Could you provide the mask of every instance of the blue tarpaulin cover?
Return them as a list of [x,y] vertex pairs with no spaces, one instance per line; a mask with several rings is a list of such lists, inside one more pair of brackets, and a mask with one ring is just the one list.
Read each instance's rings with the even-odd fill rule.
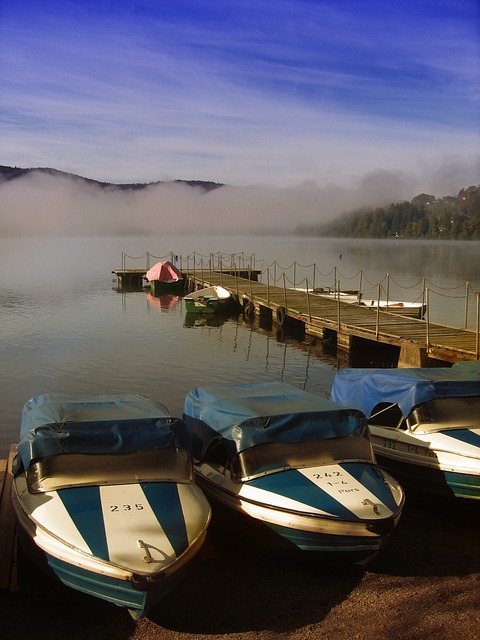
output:
[[29,399],[23,408],[18,451],[25,470],[34,459],[64,453],[114,453],[164,448],[169,446],[186,447],[184,424],[181,420],[171,418],[166,407],[143,396],[135,394],[42,394]]
[[[196,388],[187,395],[184,407],[184,418],[187,428],[194,426],[194,432],[204,438],[203,447],[209,437],[212,441],[216,435],[234,443],[237,453],[257,444],[272,442],[302,442],[312,440],[321,440],[363,434],[366,426],[365,417],[358,411],[339,406],[332,402],[284,383],[262,383],[258,384],[221,385]],[[201,435],[201,424],[207,427]],[[201,457],[197,450],[196,457]]]
[[355,407],[369,417],[378,403],[397,403],[406,419],[413,408],[434,398],[476,396],[480,395],[480,363],[470,362],[448,368],[411,368],[389,369],[346,369],[338,371],[333,382],[331,398],[334,402]]

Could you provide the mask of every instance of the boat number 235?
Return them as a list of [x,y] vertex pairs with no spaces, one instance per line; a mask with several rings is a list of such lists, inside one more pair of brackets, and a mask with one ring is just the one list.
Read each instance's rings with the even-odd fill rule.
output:
[[112,505],[109,506],[110,510],[110,512],[131,511],[137,510],[137,511],[141,510],[145,509],[144,508],[143,504],[139,503],[134,504]]

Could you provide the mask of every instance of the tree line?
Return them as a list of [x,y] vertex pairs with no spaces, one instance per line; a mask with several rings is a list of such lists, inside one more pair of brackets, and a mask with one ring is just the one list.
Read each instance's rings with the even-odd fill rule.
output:
[[433,195],[423,193],[408,201],[393,203],[386,207],[364,207],[353,211],[329,223],[308,225],[299,225],[296,230],[297,235],[315,235],[323,237],[383,238],[431,239],[480,240],[480,186],[471,186],[460,191],[457,196],[448,196],[438,199]]

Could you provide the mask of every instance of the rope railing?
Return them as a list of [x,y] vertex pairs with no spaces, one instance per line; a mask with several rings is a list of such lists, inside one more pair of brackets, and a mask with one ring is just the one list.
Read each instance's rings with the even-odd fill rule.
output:
[[[403,297],[402,292],[408,290],[411,303],[421,303],[426,308],[425,319],[428,326],[431,318],[430,307],[433,298],[445,298],[465,301],[464,318],[464,326],[466,330],[474,310],[478,314],[480,282],[475,288],[470,281],[449,286],[442,286],[424,277],[414,282],[403,283],[387,273],[381,280],[373,280],[362,270],[352,274],[344,274],[335,266],[328,273],[323,273],[316,263],[304,264],[295,261],[287,266],[283,266],[275,260],[269,263],[259,258],[253,253],[248,255],[243,252],[233,253],[224,253],[219,251],[215,253],[201,254],[196,252],[186,255],[169,253],[160,257],[148,251],[139,256],[132,256],[122,251],[122,269],[126,269],[126,261],[144,261],[148,271],[153,260],[169,260],[181,270],[205,273],[214,271],[227,272],[239,277],[240,272],[255,271],[259,281],[270,286],[279,286],[288,289],[302,289],[312,294],[321,288],[333,294],[337,294],[344,290],[358,290],[359,299],[370,299],[386,305]],[[286,291],[283,298],[288,299]]]

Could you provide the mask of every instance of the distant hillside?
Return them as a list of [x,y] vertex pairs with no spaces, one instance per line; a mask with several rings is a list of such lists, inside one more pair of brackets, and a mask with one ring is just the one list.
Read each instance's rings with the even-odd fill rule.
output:
[[471,186],[460,191],[457,196],[448,196],[438,199],[434,195],[420,194],[409,202],[393,203],[387,208],[380,207],[374,208],[364,207],[353,211],[328,223],[307,225],[299,225],[296,229],[297,235],[314,235],[324,237],[378,238],[438,239],[480,240],[480,186]]
[[51,168],[20,168],[0,165],[0,185],[5,182],[19,179],[33,173],[47,174],[53,176],[60,176],[67,177],[104,188],[124,191],[144,189],[151,186],[160,184],[179,183],[194,187],[201,187],[206,191],[210,191],[225,186],[221,183],[197,180],[177,180],[166,182],[159,181],[148,183],[135,183],[121,184],[102,182]]

